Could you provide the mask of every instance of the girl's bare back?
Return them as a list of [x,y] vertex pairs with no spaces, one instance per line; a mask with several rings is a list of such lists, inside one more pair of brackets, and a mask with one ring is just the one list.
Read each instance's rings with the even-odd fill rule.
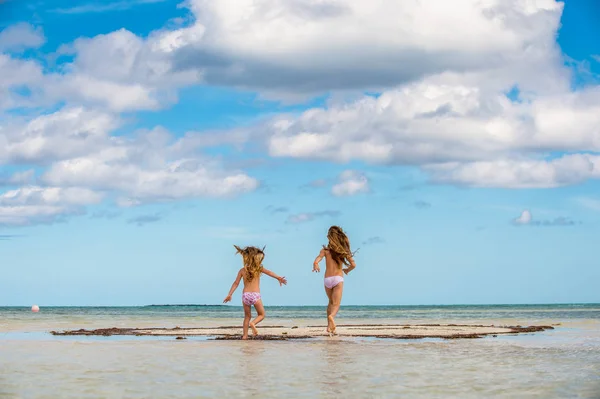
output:
[[348,274],[347,273],[356,267],[353,257],[349,259],[350,266],[344,270],[342,264],[335,261],[332,256],[329,249],[323,248],[320,252],[314,263],[314,271],[320,271],[318,264],[325,257],[326,263],[325,278],[329,277],[338,276],[343,276],[344,273]]
[[330,251],[327,249],[323,249],[325,257],[326,264],[325,277],[339,276],[343,276],[342,265],[336,262],[331,255]]
[[248,278],[248,274],[244,267],[239,271],[242,273],[244,284],[243,292],[260,292],[260,274],[249,281]]

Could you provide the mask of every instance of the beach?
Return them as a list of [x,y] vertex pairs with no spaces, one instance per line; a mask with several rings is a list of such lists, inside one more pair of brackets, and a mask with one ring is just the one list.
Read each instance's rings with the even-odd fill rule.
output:
[[[21,308],[0,308],[0,398],[102,398],[307,397],[372,397],[475,398],[488,397],[511,398],[600,398],[600,305],[532,305],[528,306],[398,307],[341,307],[338,336],[320,335],[312,338],[325,323],[317,317],[325,310],[318,307],[267,307],[267,318],[260,332],[267,334],[268,326],[281,326],[270,332],[309,331],[310,338],[281,340],[218,340],[214,334],[221,327],[239,328],[242,312],[240,307],[42,308],[38,315]],[[546,325],[555,328],[522,334],[504,333],[500,327],[477,339],[455,339],[435,338],[393,339],[351,335],[348,326],[380,326],[420,326],[413,332],[454,328],[472,331],[467,326],[511,326]],[[68,331],[114,328],[159,329],[163,335],[52,335],[49,331]],[[185,329],[192,334],[168,333],[164,331]]]

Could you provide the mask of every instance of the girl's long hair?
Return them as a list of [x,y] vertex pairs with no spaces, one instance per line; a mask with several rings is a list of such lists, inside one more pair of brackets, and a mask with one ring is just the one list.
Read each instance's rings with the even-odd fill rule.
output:
[[236,254],[241,254],[246,272],[246,277],[247,281],[252,281],[255,277],[260,276],[263,269],[262,262],[264,258],[264,247],[262,250],[256,247],[246,247],[242,249],[235,244]]
[[328,231],[327,236],[329,242],[327,247],[324,247],[329,250],[331,255],[333,259],[338,265],[341,269],[342,264],[348,265],[350,264],[350,260],[354,255],[350,248],[350,244],[349,240],[347,236],[344,232],[341,227],[337,226],[331,226]]

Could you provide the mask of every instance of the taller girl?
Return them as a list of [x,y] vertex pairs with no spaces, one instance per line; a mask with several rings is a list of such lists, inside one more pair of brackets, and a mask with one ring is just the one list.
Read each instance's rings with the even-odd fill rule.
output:
[[[344,273],[347,274],[356,267],[348,238],[340,226],[331,226],[328,231],[327,237],[329,241],[328,245],[323,247],[313,263],[313,272],[320,272],[319,262],[324,258],[326,259],[326,268],[324,280],[325,291],[328,297],[329,301],[327,309],[327,316],[328,324],[327,331],[335,334],[336,326],[334,319],[339,309],[341,302],[343,289]],[[348,266],[343,269],[343,265]]]

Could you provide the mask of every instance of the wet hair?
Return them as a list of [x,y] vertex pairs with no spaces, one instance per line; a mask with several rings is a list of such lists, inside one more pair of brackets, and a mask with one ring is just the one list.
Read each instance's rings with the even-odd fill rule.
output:
[[246,277],[247,281],[252,281],[256,277],[260,275],[263,269],[262,262],[264,258],[264,246],[262,250],[256,247],[250,246],[242,249],[236,245],[233,246],[236,248],[236,254],[241,254],[246,272]]
[[331,255],[333,259],[338,265],[341,269],[342,264],[349,265],[351,257],[354,255],[350,248],[350,244],[349,240],[347,236],[340,226],[331,226],[328,231],[327,236],[329,241],[328,246],[324,248],[329,250]]

